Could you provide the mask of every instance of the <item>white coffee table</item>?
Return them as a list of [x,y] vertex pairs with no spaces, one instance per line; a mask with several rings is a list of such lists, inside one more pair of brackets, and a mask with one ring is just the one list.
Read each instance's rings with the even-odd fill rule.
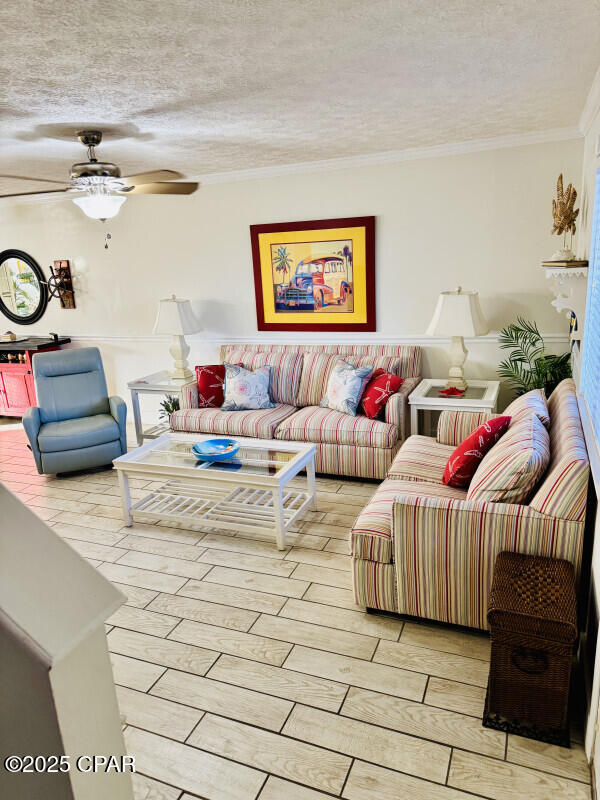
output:
[[[193,528],[208,529],[220,528],[251,533],[271,531],[280,550],[285,548],[285,536],[291,525],[309,509],[316,509],[315,444],[234,437],[242,445],[234,458],[226,462],[199,462],[190,452],[192,444],[206,439],[219,438],[214,435],[174,433],[170,432],[116,459],[114,465],[118,472],[125,525],[131,526],[134,521],[176,520],[189,523]],[[129,477],[163,482],[160,488],[151,489],[146,496],[132,503],[129,487]],[[306,487],[288,487],[289,482],[306,468]]]

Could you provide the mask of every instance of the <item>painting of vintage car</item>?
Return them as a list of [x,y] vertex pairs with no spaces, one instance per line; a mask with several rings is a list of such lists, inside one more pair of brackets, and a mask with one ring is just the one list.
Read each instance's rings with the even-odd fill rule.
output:
[[374,217],[361,217],[290,223],[281,223],[254,225],[250,227],[254,272],[258,330],[319,330],[324,331],[357,330],[375,330],[374,253]]
[[[312,251],[326,249],[330,252],[326,255],[306,255],[307,243],[299,243],[274,246],[272,255],[275,304],[277,311],[303,312],[309,311],[320,312],[326,311],[353,312],[352,253],[352,241],[337,242],[319,243],[320,247],[315,248],[313,242],[308,249]],[[303,255],[297,262],[294,269],[294,255]]]

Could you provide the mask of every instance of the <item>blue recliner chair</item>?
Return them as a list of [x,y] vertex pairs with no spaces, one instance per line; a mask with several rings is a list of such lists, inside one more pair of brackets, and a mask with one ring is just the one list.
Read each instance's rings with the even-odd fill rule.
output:
[[105,377],[101,357],[97,347],[37,353],[33,358],[33,373],[39,407],[29,407],[23,418],[23,424],[29,439],[39,473],[46,474],[62,473],[108,465],[116,458],[126,453],[126,404],[119,396],[108,397]]

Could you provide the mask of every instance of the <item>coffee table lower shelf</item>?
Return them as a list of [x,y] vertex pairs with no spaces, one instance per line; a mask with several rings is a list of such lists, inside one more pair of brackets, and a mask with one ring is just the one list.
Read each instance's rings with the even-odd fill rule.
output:
[[246,487],[231,488],[212,485],[201,485],[172,480],[131,505],[130,513],[133,520],[155,522],[173,520],[184,521],[193,528],[204,529],[218,528],[253,533],[273,531],[277,540],[280,525],[284,535],[299,517],[312,505],[313,499],[309,492],[290,487],[283,490],[280,503],[276,491]]

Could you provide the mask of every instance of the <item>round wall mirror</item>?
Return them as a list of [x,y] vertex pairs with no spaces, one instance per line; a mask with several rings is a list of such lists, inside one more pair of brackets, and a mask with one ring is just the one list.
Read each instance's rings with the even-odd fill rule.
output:
[[17,250],[6,250],[0,253],[0,311],[12,321],[18,324],[31,324],[39,320],[45,311],[48,300],[47,286],[43,272],[35,260],[25,252]]

